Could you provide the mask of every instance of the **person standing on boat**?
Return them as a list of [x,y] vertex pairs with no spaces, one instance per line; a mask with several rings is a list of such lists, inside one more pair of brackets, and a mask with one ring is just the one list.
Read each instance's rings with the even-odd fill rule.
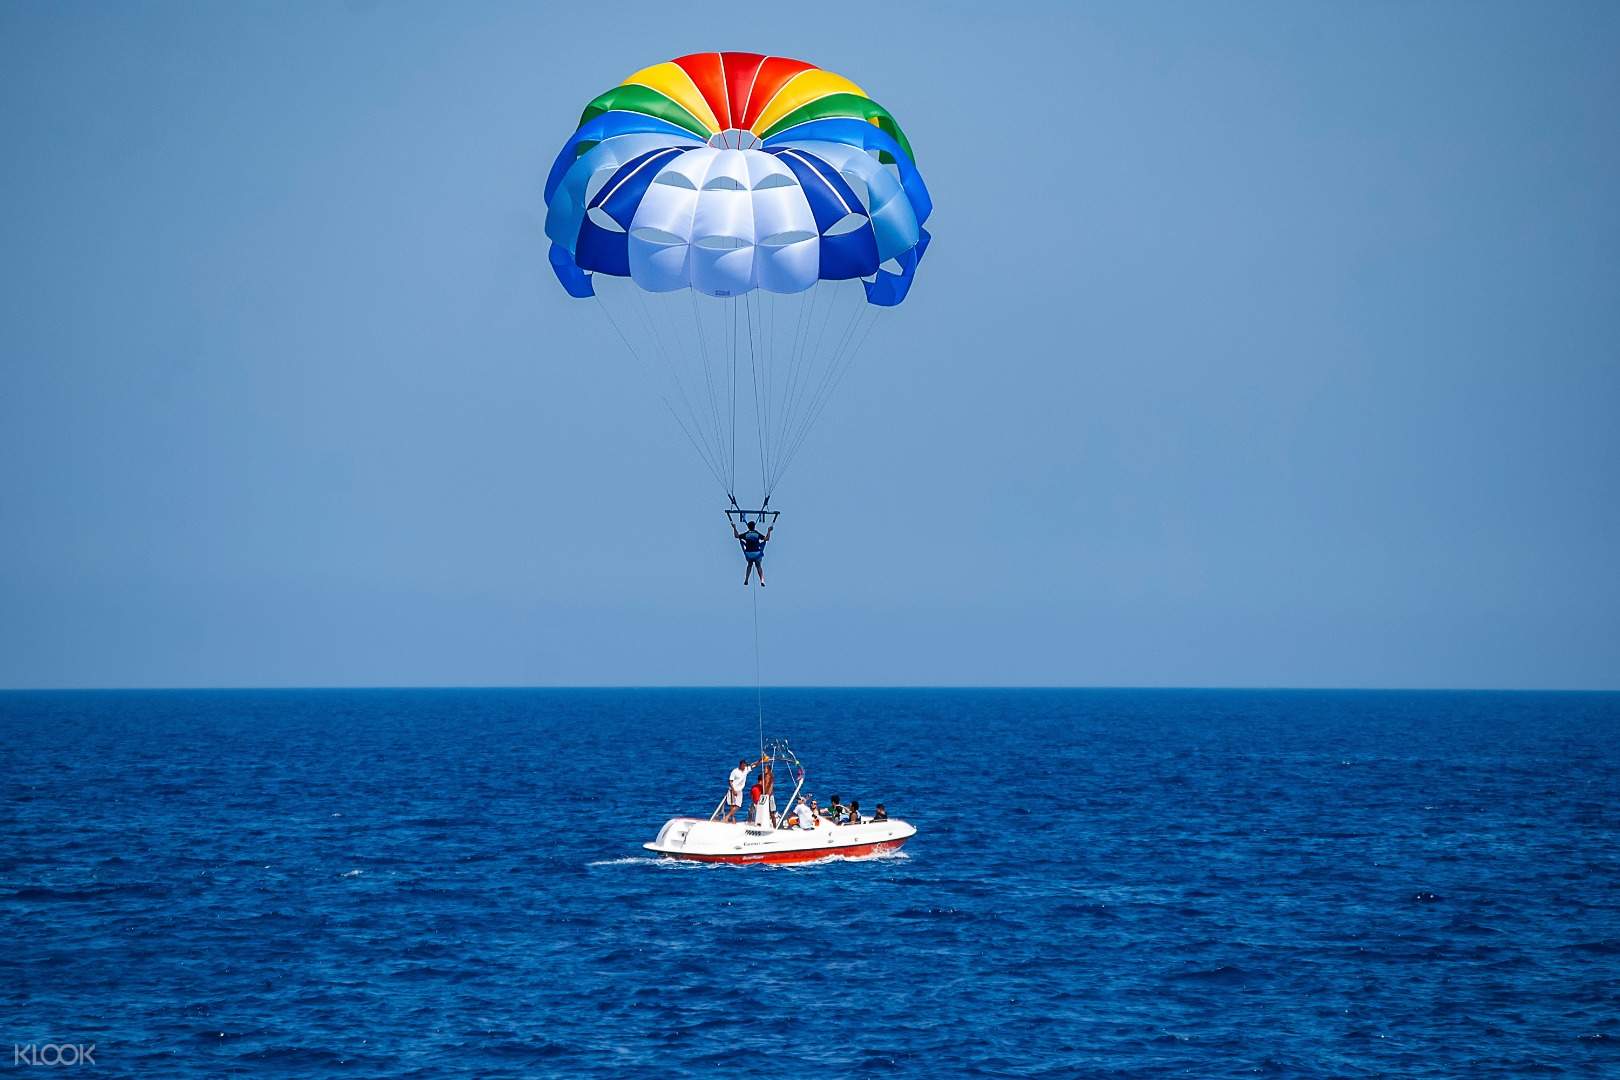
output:
[[774,524],[768,527],[765,533],[761,534],[757,530],[755,521],[746,521],[746,531],[739,531],[733,522],[732,526],[734,535],[741,545],[745,560],[745,587],[749,584],[750,575],[757,571],[761,588],[765,586],[762,561],[765,547],[774,531]]
[[763,759],[763,767],[760,780],[761,794],[759,803],[760,809],[757,822],[763,826],[767,819],[772,827],[776,827],[778,823],[777,807],[774,798],[774,775],[770,759],[767,757]]
[[[750,763],[745,759],[740,759],[738,765],[729,775],[727,792],[724,800],[726,811],[722,820],[728,822],[734,822],[736,813],[741,806],[743,795],[748,786],[748,776],[752,769],[761,762]],[[761,761],[768,761],[767,757]]]

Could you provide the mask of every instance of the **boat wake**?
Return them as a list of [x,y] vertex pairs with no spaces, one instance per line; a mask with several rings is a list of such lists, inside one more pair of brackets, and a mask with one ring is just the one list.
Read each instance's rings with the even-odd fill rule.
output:
[[697,862],[654,855],[647,856],[628,856],[619,858],[590,861],[585,864],[588,868],[622,866],[636,866],[660,869],[699,869],[726,864]]
[[637,866],[668,870],[693,870],[762,867],[779,870],[798,871],[842,863],[856,863],[909,860],[910,854],[904,851],[890,851],[870,855],[848,856],[834,853],[808,861],[785,863],[734,863],[697,861],[664,856],[626,857],[590,861],[585,864],[588,868],[622,866]]
[[831,864],[852,862],[857,863],[888,861],[905,861],[910,859],[909,853],[901,849],[873,854],[850,856],[835,853],[809,861],[793,863],[763,864],[786,870],[801,870],[824,866]]

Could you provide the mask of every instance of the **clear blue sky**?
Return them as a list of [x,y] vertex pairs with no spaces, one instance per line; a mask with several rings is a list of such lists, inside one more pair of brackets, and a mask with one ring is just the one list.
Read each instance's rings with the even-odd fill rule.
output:
[[17,3],[0,9],[0,686],[745,683],[753,678],[748,599],[713,486],[631,361],[608,347],[599,316],[557,288],[545,261],[541,180],[584,102],[638,67],[687,52],[725,47],[796,55],[857,79],[902,120],[936,198],[935,240],[910,301],[877,333],[776,498],[786,511],[765,596],[765,678],[780,683],[1620,687],[1620,6],[1611,3],[869,4],[812,18],[804,5]]

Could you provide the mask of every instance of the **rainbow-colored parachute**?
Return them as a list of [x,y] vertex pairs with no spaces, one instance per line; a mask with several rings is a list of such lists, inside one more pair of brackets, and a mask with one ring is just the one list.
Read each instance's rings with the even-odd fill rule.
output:
[[592,275],[626,277],[652,293],[687,289],[712,297],[737,297],[759,290],[777,294],[801,293],[822,281],[862,280],[868,304],[891,307],[904,300],[930,237],[923,227],[932,205],[905,135],[890,113],[849,80],[798,60],[739,51],[688,55],[643,69],[589,103],[550,171],[545,190],[552,265],[565,288],[575,297],[595,296]]

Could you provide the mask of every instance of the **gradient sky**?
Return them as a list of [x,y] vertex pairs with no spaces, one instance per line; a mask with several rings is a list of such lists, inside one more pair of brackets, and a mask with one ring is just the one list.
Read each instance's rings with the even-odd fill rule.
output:
[[567,299],[547,268],[540,183],[584,102],[640,66],[691,51],[732,48],[797,55],[857,79],[904,123],[939,207],[916,291],[875,335],[776,498],[785,513],[762,600],[765,680],[778,683],[1620,687],[1620,4],[869,4],[848,10],[801,5],[20,3],[0,8],[0,686],[731,683],[753,680],[750,607],[714,485],[592,306]]

